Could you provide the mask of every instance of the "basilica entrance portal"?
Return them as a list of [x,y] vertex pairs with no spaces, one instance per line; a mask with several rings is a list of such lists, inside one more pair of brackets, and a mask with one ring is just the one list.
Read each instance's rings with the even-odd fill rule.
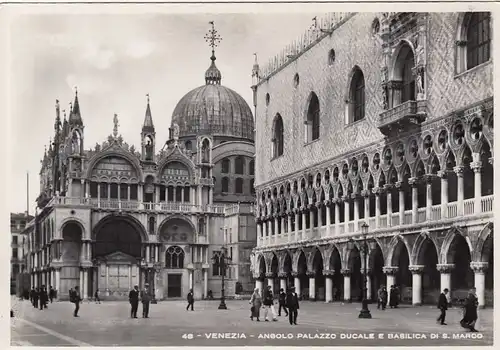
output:
[[182,275],[180,274],[168,274],[167,286],[167,294],[168,298],[177,298],[182,296]]
[[101,221],[96,228],[95,245],[93,251],[97,266],[94,267],[93,289],[92,294],[97,287],[100,292],[101,296],[116,299],[124,299],[128,298],[128,294],[134,285],[140,285],[140,264],[142,257],[142,245],[141,228],[132,218],[120,216],[119,217],[109,216]]

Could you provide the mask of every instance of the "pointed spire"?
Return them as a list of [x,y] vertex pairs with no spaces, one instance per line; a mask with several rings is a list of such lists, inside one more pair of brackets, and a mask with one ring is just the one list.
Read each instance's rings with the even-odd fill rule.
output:
[[212,49],[212,54],[211,58],[210,58],[212,62],[210,66],[205,73],[205,80],[207,85],[211,84],[215,84],[220,85],[222,76],[221,77],[221,73],[215,64],[216,57],[215,54],[215,49],[219,44],[222,39],[221,37],[215,29],[214,21],[210,21],[209,23],[213,27],[209,31],[205,36],[206,41]]
[[71,110],[69,118],[69,123],[71,126],[76,125],[83,125],[83,122],[81,117],[80,106],[79,108],[78,92],[77,87],[75,87],[75,96],[74,103],[70,108]]
[[62,131],[63,137],[66,137],[68,135],[69,131],[69,126],[68,121],[66,117],[66,112],[67,111],[63,110],[63,122]]
[[113,128],[113,137],[116,139],[118,136],[118,125],[119,127],[118,120],[118,116],[115,112],[113,120],[114,127]]
[[150,105],[150,98],[149,94],[146,94],[147,100],[147,105],[145,115],[144,123],[142,129],[143,132],[155,132],[154,127]]
[[61,125],[60,112],[59,100],[56,99],[56,116],[54,125],[55,137],[58,138],[59,133]]

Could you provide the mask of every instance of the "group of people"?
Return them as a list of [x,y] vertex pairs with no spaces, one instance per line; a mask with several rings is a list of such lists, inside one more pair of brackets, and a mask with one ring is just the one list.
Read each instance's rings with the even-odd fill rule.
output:
[[[472,288],[469,292],[464,304],[463,309],[463,318],[461,319],[460,324],[463,328],[468,329],[472,332],[477,332],[475,325],[477,321],[478,317],[477,309],[478,307],[478,299],[476,293],[476,289]],[[449,297],[449,291],[446,287],[439,297],[437,307],[441,312],[438,318],[437,317],[437,322],[442,325],[447,325],[445,322],[446,316],[446,312],[450,304]]]
[[43,286],[35,288],[34,287],[30,290],[29,294],[29,298],[34,308],[40,308],[40,310],[46,309],[49,301],[52,303],[56,295],[56,293],[52,286],[50,286],[48,291],[45,285],[41,285]]
[[260,321],[260,311],[263,307],[265,321],[269,321],[268,315],[271,311],[273,321],[278,321],[277,317],[281,315],[281,310],[283,310],[288,317],[290,325],[297,325],[297,320],[299,305],[299,298],[294,287],[289,288],[286,293],[281,287],[278,299],[279,307],[277,315],[274,306],[274,297],[272,287],[268,286],[263,292],[262,297],[260,294],[260,290],[256,287],[250,299],[251,309],[251,314],[250,318],[253,322],[254,317],[258,321]]
[[142,318],[149,318],[149,309],[152,298],[149,288],[149,284],[146,283],[143,290],[139,292],[139,288],[136,284],[133,289],[129,292],[129,302],[131,306],[131,310],[130,315],[131,318],[138,318],[137,315],[139,303],[140,300],[142,303]]
[[387,306],[388,298],[389,300],[389,308],[398,308],[400,300],[400,291],[398,287],[394,285],[391,285],[389,293],[388,293],[385,285],[383,285],[378,289],[377,296],[377,309],[385,310]]

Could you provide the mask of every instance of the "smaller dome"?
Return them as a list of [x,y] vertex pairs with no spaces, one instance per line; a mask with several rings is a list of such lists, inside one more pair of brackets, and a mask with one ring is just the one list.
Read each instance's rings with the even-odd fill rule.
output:
[[220,70],[216,67],[215,62],[216,58],[214,54],[214,51],[212,51],[212,55],[210,59],[211,59],[212,62],[210,66],[205,73],[205,80],[207,85],[210,84],[215,84],[220,85],[222,76]]

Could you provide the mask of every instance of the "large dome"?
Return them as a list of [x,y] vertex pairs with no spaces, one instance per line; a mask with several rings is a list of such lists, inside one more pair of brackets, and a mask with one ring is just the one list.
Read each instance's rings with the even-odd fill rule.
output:
[[179,137],[203,134],[227,136],[240,138],[254,140],[254,122],[252,113],[250,108],[244,99],[236,92],[226,87],[220,85],[221,78],[221,74],[215,65],[215,58],[212,54],[212,64],[206,72],[205,77],[206,85],[196,88],[185,95],[178,103],[174,110],[172,117],[172,126],[176,123],[179,127]]

